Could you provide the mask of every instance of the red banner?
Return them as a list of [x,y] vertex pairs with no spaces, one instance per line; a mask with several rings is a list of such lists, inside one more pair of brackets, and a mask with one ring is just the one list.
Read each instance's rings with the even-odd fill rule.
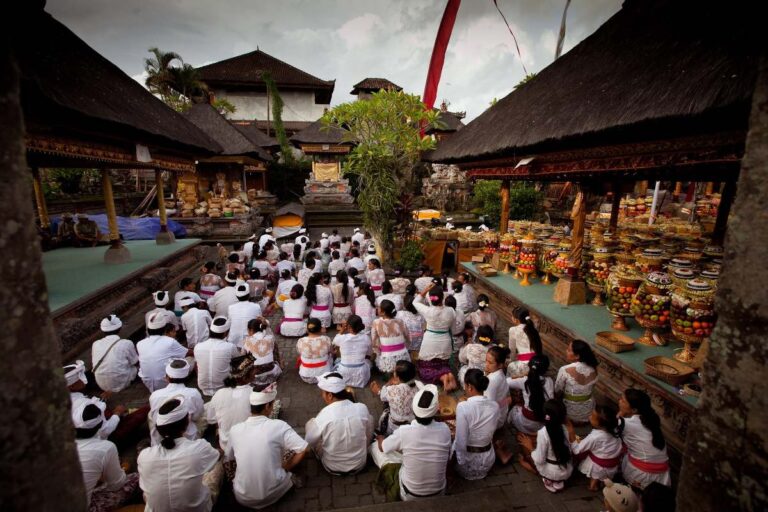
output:
[[427,109],[433,109],[436,98],[438,87],[444,63],[447,48],[457,15],[460,6],[461,0],[449,0],[444,12],[437,34],[430,62],[430,64],[422,100]]

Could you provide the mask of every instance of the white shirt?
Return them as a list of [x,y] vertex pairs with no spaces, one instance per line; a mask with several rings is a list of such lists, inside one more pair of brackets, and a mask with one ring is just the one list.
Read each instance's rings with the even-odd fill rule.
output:
[[346,269],[346,265],[342,257],[338,259],[331,260],[328,266],[328,271],[332,278],[333,282],[335,282],[338,271]]
[[[556,461],[556,456],[552,447],[550,438],[545,427],[542,427],[537,433],[536,449],[531,453],[531,458],[534,462],[537,469],[542,477],[556,481],[563,481],[569,478],[573,470],[571,460],[564,466],[547,462],[547,460]],[[568,434],[565,426],[563,426],[564,436],[564,440],[568,445]]]
[[447,424],[433,420],[429,425],[421,425],[415,419],[411,424],[402,426],[382,442],[382,451],[386,453],[394,451],[402,451],[403,461],[399,475],[401,486],[401,497],[406,501],[409,497],[409,493],[404,489],[422,496],[437,494],[444,490],[446,486],[446,467],[450,456],[451,434]]
[[182,308],[180,304],[180,300],[187,298],[192,298],[196,304],[202,302],[202,298],[196,293],[191,291],[178,291],[174,296],[174,311],[182,311]]
[[90,504],[92,492],[99,482],[102,481],[107,491],[115,491],[119,489],[125,484],[126,476],[120,464],[117,448],[112,442],[94,437],[89,439],[77,439],[76,444],[87,495],[87,503]]
[[196,307],[190,307],[181,317],[181,322],[182,328],[186,333],[187,347],[194,348],[197,343],[201,342],[209,337],[209,328],[212,322],[212,318],[210,314],[207,310],[203,310]]
[[[426,320],[426,330],[422,340],[419,356],[420,360],[443,359],[449,359],[452,354],[452,338],[450,332],[453,326],[455,320],[456,312],[451,308],[443,306],[430,306],[423,304],[424,298],[419,295],[414,300],[413,304],[418,312]],[[439,334],[437,333],[447,332],[446,334]]]
[[99,365],[95,373],[95,379],[100,388],[105,391],[118,392],[128,387],[137,374],[138,354],[134,344],[131,340],[122,339],[117,335],[109,335],[94,342],[92,346],[92,367]]
[[336,243],[336,242],[340,243],[342,239],[342,238],[340,235],[336,234],[331,234],[328,238],[330,244]]
[[[286,299],[287,301],[290,294],[291,289],[299,282],[295,280],[291,279],[290,280],[286,280],[279,283],[277,288],[276,295],[276,302],[280,307],[284,307],[283,306]],[[285,299],[280,299],[281,295],[285,297]]]
[[228,448],[225,453],[231,460],[232,456],[237,462],[237,469],[233,484],[233,490],[238,503],[246,507],[263,508],[275,502],[292,487],[291,474],[282,468],[282,456],[287,451],[302,452],[307,449],[307,444],[285,421],[269,419],[263,416],[251,416],[244,422],[231,428]]
[[[484,447],[492,443],[493,435],[497,427],[497,420],[500,413],[497,405],[485,396],[473,396],[464,401],[458,403],[456,410],[456,436],[454,446],[459,465],[464,464],[467,456],[467,446],[479,448]],[[493,448],[488,452],[493,455]]]
[[275,239],[271,234],[269,234],[265,233],[260,236],[259,241],[259,249],[261,250],[267,242],[268,241],[272,240],[274,243]]
[[150,311],[145,314],[145,326],[149,324],[149,321],[152,316],[159,313],[166,318],[166,323],[171,323],[178,328],[180,327],[180,323],[179,319],[174,312],[160,307],[156,307]]
[[207,302],[209,311],[213,312],[213,316],[226,316],[228,312],[228,307],[233,304],[240,302],[236,295],[236,291],[235,286],[228,286],[217,291]]
[[260,276],[262,278],[266,278],[275,271],[275,267],[274,267],[266,260],[257,260],[253,262],[252,268],[255,268],[259,270]]
[[[75,410],[77,408],[79,401],[85,400],[98,407],[103,413],[106,409],[106,403],[99,398],[87,396],[79,392],[70,392],[71,410]],[[107,439],[116,429],[120,421],[120,417],[116,415],[112,415],[109,419],[105,419],[97,435],[100,439]]]
[[508,382],[503,370],[498,370],[487,375],[489,380],[489,384],[484,394],[488,399],[497,404],[500,412],[497,422],[497,428],[502,427],[507,416],[508,404],[506,400],[510,395]]
[[187,353],[187,348],[183,347],[178,341],[170,337],[162,335],[152,335],[138,342],[136,346],[139,358],[139,375],[142,379],[150,392],[163,388],[167,385],[165,378],[165,369],[168,362],[172,359],[182,359],[186,357]]
[[433,277],[429,276],[423,276],[415,279],[414,283],[419,293],[423,292],[432,282]]
[[218,428],[219,445],[226,454],[227,450],[230,430],[235,425],[246,421],[251,415],[251,409],[249,399],[252,388],[248,383],[234,388],[226,387],[219,389],[214,395],[208,405],[207,414],[208,423],[217,424]]
[[403,299],[399,294],[391,293],[389,294],[385,294],[380,296],[376,298],[376,302],[377,306],[380,306],[383,300],[390,300],[394,305],[397,312],[402,311],[404,307]]
[[365,234],[361,232],[357,232],[351,236],[351,242],[355,242],[356,240],[360,245],[362,249],[363,242],[365,238]]
[[236,346],[223,339],[209,338],[209,339],[196,345],[194,349],[194,354],[198,370],[198,385],[203,394],[207,396],[213,396],[216,391],[224,386],[224,380],[229,376],[231,359],[239,355],[239,351]]
[[321,238],[321,239],[319,242],[320,246],[320,250],[323,251],[330,246],[330,242],[328,238]]
[[248,241],[243,245],[243,249],[242,251],[247,260],[250,260],[253,256],[254,247],[255,243],[254,241]]
[[238,347],[242,347],[242,340],[248,334],[247,325],[249,321],[262,315],[261,307],[255,303],[247,301],[242,301],[229,306],[228,311],[228,316],[231,321],[228,341]]
[[144,492],[146,504],[145,512],[172,512],[176,511],[195,512],[209,512],[212,508],[212,500],[208,489],[203,483],[203,475],[211,470],[219,459],[219,452],[203,439],[193,441],[182,437],[175,440],[176,446],[169,451],[160,445],[150,447],[141,451],[137,460],[140,487]]
[[162,438],[157,431],[156,426],[157,415],[160,408],[165,402],[177,396],[184,396],[189,412],[190,422],[184,435],[187,438],[193,440],[198,437],[198,431],[195,422],[201,418],[204,412],[204,403],[200,391],[195,388],[188,387],[181,383],[169,383],[166,387],[152,392],[149,398],[150,411],[149,415],[152,427],[150,434],[152,445],[159,444]]
[[334,473],[344,473],[359,470],[365,466],[367,459],[367,450],[373,431],[373,419],[365,405],[361,403],[354,403],[348,400],[342,400],[332,403],[323,408],[315,418],[310,419],[306,426],[306,442],[315,449],[327,471]]
[[292,274],[295,270],[295,263],[289,260],[281,260],[276,263],[276,267],[278,274],[282,274],[283,270],[289,270]]
[[364,280],[365,276],[364,273],[366,266],[362,259],[358,257],[352,257],[346,264],[347,272],[351,268],[356,268],[358,271],[358,277]]

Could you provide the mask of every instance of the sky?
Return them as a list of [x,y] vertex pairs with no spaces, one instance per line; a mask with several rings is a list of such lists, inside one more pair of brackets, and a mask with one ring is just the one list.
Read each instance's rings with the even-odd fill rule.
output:
[[[332,105],[354,100],[349,94],[354,84],[367,77],[387,78],[411,93],[422,94],[434,40],[447,0],[48,0],[46,10],[129,75],[142,82],[143,62],[150,46],[179,53],[185,61],[197,67],[259,49],[322,79],[336,79]],[[466,111],[468,121],[482,113],[494,98],[502,99],[525,75],[511,35],[491,0],[463,0],[447,52],[436,103],[446,100],[451,111]],[[523,63],[529,72],[538,72],[552,62],[565,0],[497,0],[518,39]],[[573,0],[569,7],[564,52],[570,50],[621,8],[621,0]]]

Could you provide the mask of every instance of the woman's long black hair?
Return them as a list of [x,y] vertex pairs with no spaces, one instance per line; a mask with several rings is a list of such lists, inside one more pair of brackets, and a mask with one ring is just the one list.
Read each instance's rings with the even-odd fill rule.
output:
[[636,410],[640,416],[642,425],[648,429],[652,435],[652,442],[653,446],[660,450],[665,448],[666,444],[661,428],[661,422],[659,417],[652,407],[650,397],[644,392],[640,390],[632,388],[628,388],[624,393],[624,397],[631,407]]
[[372,307],[376,308],[375,299],[375,294],[371,287],[369,283],[360,283],[359,289],[362,291],[362,295],[366,296],[370,303]]
[[538,421],[543,421],[545,416],[544,409],[544,405],[546,401],[544,386],[544,377],[549,367],[550,362],[548,357],[544,355],[535,355],[529,362],[529,372],[525,384],[525,388],[529,393],[528,406]]
[[522,307],[520,307],[515,310],[515,317],[524,327],[524,331],[529,340],[530,346],[533,352],[539,355],[543,355],[543,349],[541,339],[538,331],[533,323],[528,310]]
[[598,365],[598,361],[594,353],[588,343],[580,339],[576,339],[571,342],[571,350],[578,357],[580,362],[586,364],[594,369],[596,369]]
[[550,441],[550,445],[555,455],[555,459],[559,466],[566,466],[571,459],[570,443],[569,443],[563,428],[566,416],[566,410],[564,405],[560,400],[549,400],[543,405],[544,423]]
[[339,270],[336,275],[336,279],[338,283],[342,284],[342,296],[344,301],[347,302],[349,299],[349,280],[347,272],[344,270]]
[[302,249],[302,245],[300,244],[294,244],[293,249],[293,255],[294,261],[299,261],[301,255]]
[[310,306],[317,304],[317,295],[316,286],[320,284],[320,280],[321,278],[320,274],[314,273],[308,279],[307,287],[304,294],[307,300],[307,305]]

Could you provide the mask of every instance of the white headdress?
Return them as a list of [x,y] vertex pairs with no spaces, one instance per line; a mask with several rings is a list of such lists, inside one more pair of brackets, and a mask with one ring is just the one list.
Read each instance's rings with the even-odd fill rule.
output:
[[332,393],[338,393],[344,390],[346,386],[344,379],[338,376],[340,374],[333,372],[326,372],[318,377],[317,381],[318,387],[322,390]]
[[[102,424],[104,420],[103,410],[95,403],[91,400],[78,400],[72,410],[72,418],[75,428],[82,429],[92,429]],[[83,417],[84,409],[90,405],[96,405],[100,409],[100,414],[93,418],[86,420]]]
[[122,326],[122,321],[115,315],[113,314],[101,320],[100,327],[101,331],[106,332],[111,332],[119,330]]
[[230,321],[227,317],[219,316],[214,318],[209,328],[210,332],[217,333],[224,333],[230,330]]
[[235,293],[238,298],[248,296],[250,295],[250,289],[248,285],[244,283],[238,285],[237,284]]
[[185,398],[181,395],[177,395],[165,401],[163,405],[172,400],[179,400],[179,406],[164,414],[158,412],[156,423],[157,427],[174,423],[188,417],[189,413]]
[[79,380],[84,384],[87,384],[87,379],[85,375],[85,363],[81,360],[77,360],[74,364],[65,366],[63,369],[64,370],[67,386],[70,386],[74,384]]
[[162,312],[158,312],[151,316],[150,317],[147,323],[147,328],[153,330],[157,329],[161,329],[165,327],[167,323],[167,319],[166,315]]
[[264,405],[274,401],[277,395],[277,386],[274,382],[261,391],[252,391],[250,395],[249,400],[250,404],[256,406],[260,405]]
[[[415,415],[420,418],[431,418],[437,413],[439,408],[438,389],[435,385],[431,384],[425,385],[421,385],[417,381],[417,386],[419,390],[414,397],[412,403],[413,410]],[[432,393],[432,399],[430,403],[427,407],[420,407],[419,403],[425,393]]]
[[[188,361],[185,359],[173,359],[169,361],[165,368],[166,374],[169,378],[178,379],[183,379],[187,378],[190,372],[191,368]],[[179,367],[174,367],[174,363]],[[184,364],[180,366],[179,362]]]
[[169,303],[170,297],[167,291],[157,291],[152,294],[153,296],[155,305],[162,307],[166,306]]

